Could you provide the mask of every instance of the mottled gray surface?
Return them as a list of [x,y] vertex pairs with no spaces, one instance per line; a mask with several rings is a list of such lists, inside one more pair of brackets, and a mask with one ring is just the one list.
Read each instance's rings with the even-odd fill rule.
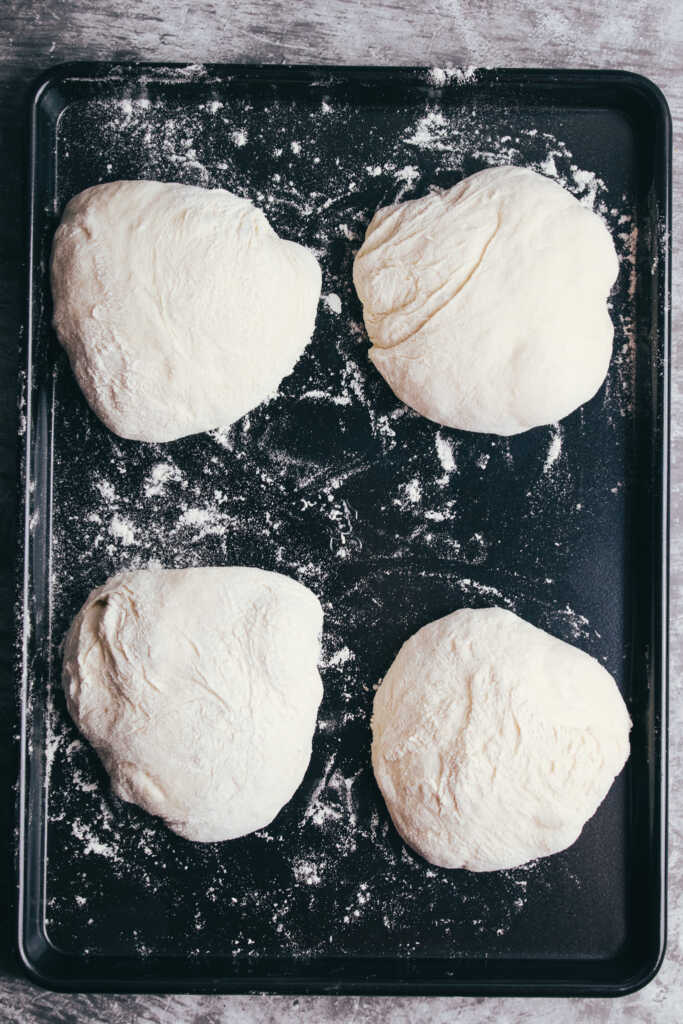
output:
[[[679,0],[616,0],[604,5],[591,0],[548,0],[531,5],[518,0],[432,0],[421,4],[408,0],[314,0],[306,5],[270,0],[230,3],[181,0],[142,3],[114,0],[3,0],[0,9],[0,470],[0,668],[4,708],[13,708],[9,676],[15,462],[15,387],[24,269],[21,263],[22,106],[30,80],[47,65],[73,59],[137,59],[176,61],[240,61],[625,68],[650,76],[666,93],[674,119],[674,151],[680,153],[683,105],[683,5]],[[683,605],[683,546],[680,529],[683,504],[683,392],[678,379],[683,350],[676,307],[683,271],[679,248],[681,220],[681,162],[674,156],[674,324],[672,442],[670,916],[668,954],[659,976],[643,991],[621,1000],[391,999],[360,998],[73,996],[46,993],[23,978],[8,953],[11,921],[0,949],[0,1020],[10,1022],[122,1022],[212,1024],[240,1019],[263,1022],[389,1022],[412,1024],[451,1022],[592,1021],[679,1022],[683,1000],[683,864],[681,852],[683,686],[680,681],[683,635],[679,622]],[[6,843],[13,808],[9,787],[15,773],[7,726],[0,745],[0,766],[7,784],[0,806],[0,842]],[[10,873],[4,858],[1,876],[5,885]]]

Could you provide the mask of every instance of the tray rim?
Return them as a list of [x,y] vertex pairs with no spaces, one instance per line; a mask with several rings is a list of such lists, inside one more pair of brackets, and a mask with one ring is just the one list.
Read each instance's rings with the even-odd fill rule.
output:
[[[139,973],[115,980],[97,976],[84,957],[59,953],[42,930],[38,938],[60,958],[80,968],[80,972],[54,973],[40,969],[30,948],[24,921],[27,893],[25,874],[26,851],[28,632],[31,571],[30,536],[32,401],[35,195],[37,164],[37,126],[40,102],[46,92],[71,79],[116,83],[134,72],[149,72],[152,82],[181,84],[177,74],[196,70],[196,77],[187,77],[187,83],[226,81],[226,77],[291,81],[300,76],[311,84],[324,76],[356,79],[369,76],[424,84],[430,66],[375,65],[157,62],[155,61],[69,61],[49,67],[36,77],[28,90],[25,152],[26,270],[26,316],[19,375],[19,399],[24,405],[26,428],[19,440],[18,532],[15,615],[16,678],[20,720],[15,863],[17,886],[16,955],[24,970],[35,983],[56,991],[167,993],[234,993],[505,996],[509,995],[614,997],[630,994],[647,985],[660,970],[666,951],[668,796],[669,492],[671,356],[671,284],[672,126],[670,109],[662,90],[646,76],[628,70],[584,68],[476,68],[472,81],[443,87],[474,90],[484,81],[502,81],[519,86],[605,85],[639,94],[652,106],[661,137],[661,147],[655,154],[663,172],[660,216],[663,226],[657,286],[657,314],[661,340],[661,407],[657,408],[658,443],[654,459],[657,481],[658,517],[653,569],[659,584],[659,600],[654,608],[657,646],[654,652],[661,715],[659,771],[654,803],[659,805],[657,876],[659,943],[628,976],[615,981],[526,980],[519,982],[494,977],[474,984],[458,976],[431,981],[402,977],[389,982],[357,977],[334,980],[325,977],[200,975],[167,976],[162,983],[149,976],[155,958],[136,962]],[[585,964],[601,961],[586,958],[562,962]]]

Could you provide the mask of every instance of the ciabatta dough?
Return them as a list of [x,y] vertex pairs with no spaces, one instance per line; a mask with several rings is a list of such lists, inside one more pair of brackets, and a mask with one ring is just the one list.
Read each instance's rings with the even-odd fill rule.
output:
[[406,842],[432,863],[444,867],[484,871],[511,868],[570,847],[599,805],[628,757],[630,718],[613,678],[593,657],[535,627],[509,611],[494,607],[480,610],[459,610],[422,628],[404,644],[378,690],[374,701],[372,759],[375,776],[397,829]]
[[91,593],[69,630],[64,647],[63,684],[70,712],[79,729],[95,748],[111,778],[114,793],[161,817],[177,834],[201,843],[232,839],[266,826],[295,793],[308,766],[322,686],[317,669],[322,612],[319,602],[307,588],[286,576],[253,568],[210,568],[139,570],[117,574]]
[[377,210],[354,262],[353,274],[372,348],[369,356],[398,398],[434,422],[468,431],[510,435],[563,418],[594,395],[605,378],[611,355],[613,328],[605,303],[618,271],[618,261],[610,234],[598,216],[584,207],[560,185],[526,168],[498,167],[476,173],[450,189]]
[[160,442],[233,423],[276,391],[283,377],[290,373],[312,335],[321,285],[321,271],[311,251],[278,237],[262,213],[247,200],[225,191],[149,181],[121,181],[88,188],[68,203],[53,243],[51,270],[55,329],[69,356],[75,376],[91,408],[116,435],[141,441]]

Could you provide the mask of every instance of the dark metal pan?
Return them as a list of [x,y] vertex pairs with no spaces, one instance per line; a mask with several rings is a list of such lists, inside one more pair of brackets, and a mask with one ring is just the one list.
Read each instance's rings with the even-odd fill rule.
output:
[[[70,65],[49,71],[36,85],[30,109],[29,301],[26,340],[22,582],[19,622],[22,709],[19,868],[19,951],[30,974],[42,984],[66,989],[398,993],[621,994],[647,983],[662,961],[665,927],[667,544],[669,325],[670,120],[662,94],[645,78],[617,72],[208,66],[168,67],[137,65]],[[60,686],[59,643],[88,591],[116,570],[154,561],[164,565],[249,564],[289,573],[311,586],[325,605],[324,699],[309,770],[298,793],[266,830],[233,842],[204,846],[183,842],[136,808],[113,800],[99,762],[68,720]],[[565,420],[507,440],[446,430],[405,410],[366,359],[367,343],[351,281],[352,260],[372,213],[381,204],[450,184],[493,161],[531,165],[556,176],[603,214],[615,237],[623,266],[611,299],[616,341],[608,380],[595,398]],[[223,187],[254,198],[280,233],[315,248],[323,265],[324,293],[313,342],[275,397],[232,428],[157,446],[121,441],[90,413],[51,330],[48,264],[52,234],[68,198],[92,183],[139,176]],[[368,765],[373,690],[403,641],[422,624],[461,606],[501,604],[599,658],[618,681],[634,722],[631,759],[578,841],[566,852],[513,871],[479,875],[433,868],[403,846],[389,819]]]

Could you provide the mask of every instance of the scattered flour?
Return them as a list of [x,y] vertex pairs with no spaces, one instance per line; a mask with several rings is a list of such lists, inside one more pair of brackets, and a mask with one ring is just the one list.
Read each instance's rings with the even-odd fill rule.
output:
[[[350,278],[351,262],[375,206],[458,179],[488,164],[524,163],[557,180],[600,214],[613,229],[627,276],[616,322],[615,360],[604,405],[617,430],[634,394],[634,310],[638,236],[628,204],[606,208],[607,187],[592,170],[580,168],[565,142],[541,129],[494,126],[463,102],[449,108],[446,96],[424,88],[428,102],[404,112],[403,128],[380,147],[325,160],[325,132],[337,139],[348,121],[348,109],[327,89],[302,122],[274,102],[258,115],[213,98],[192,114],[168,108],[156,100],[93,103],[90,131],[100,138],[103,179],[130,165],[140,176],[168,178],[250,194],[279,230],[314,247],[324,268],[326,317],[319,318],[320,336],[282,386],[280,395],[238,423],[170,446],[130,446],[98,433],[97,474],[86,463],[55,465],[56,522],[53,552],[55,635],[61,635],[90,588],[118,569],[148,565],[259,564],[299,577],[324,600],[326,620],[322,666],[326,690],[309,778],[283,818],[252,839],[291,864],[291,878],[261,885],[256,857],[253,876],[233,860],[231,849],[181,849],[152,820],[116,805],[103,787],[91,751],[77,739],[56,695],[47,748],[56,779],[49,789],[50,820],[69,850],[70,870],[88,907],[101,897],[95,864],[102,859],[111,877],[134,881],[143,897],[168,891],[168,877],[178,864],[204,887],[191,897],[180,887],[182,906],[192,906],[184,947],[197,950],[196,931],[210,933],[211,906],[235,923],[227,947],[234,956],[254,956],[254,947],[305,956],[371,939],[376,918],[393,949],[415,953],[421,940],[414,922],[433,904],[434,926],[454,950],[473,928],[494,942],[508,932],[549,870],[543,863],[501,875],[490,905],[475,882],[426,867],[402,845],[376,797],[366,756],[373,687],[393,655],[367,638],[381,635],[381,609],[392,608],[391,631],[399,642],[417,628],[410,587],[424,584],[424,609],[492,602],[516,610],[529,581],[500,575],[494,480],[510,480],[530,494],[526,511],[572,484],[571,453],[561,426],[553,428],[542,465],[537,451],[527,458],[524,442],[467,436],[432,425],[396,402],[367,360],[367,341]],[[597,636],[587,619],[557,597],[561,584],[539,572],[537,608],[544,627],[583,641]],[[434,90],[476,82],[475,68],[430,68],[426,80]],[[245,145],[265,151],[270,168],[254,191],[243,169]],[[342,920],[330,922],[316,896],[337,886]],[[141,956],[154,947],[143,923],[138,925]],[[581,502],[572,494],[570,515],[582,516]],[[213,147],[216,125],[222,126],[224,144]],[[204,81],[208,70],[199,68],[192,75]],[[305,164],[306,184],[294,176]],[[296,856],[290,856],[292,831],[296,836]]]
[[452,136],[451,127],[447,119],[441,111],[435,108],[418,120],[415,126],[405,137],[406,144],[422,149],[428,149],[438,151],[447,151],[452,144]]
[[444,474],[437,482],[444,487],[449,482],[451,474],[457,470],[453,443],[442,435],[441,431],[436,431],[435,440],[436,452]]
[[321,885],[322,879],[317,866],[314,862],[295,859],[292,865],[292,869],[294,877],[297,883],[312,886]]
[[421,175],[417,166],[413,164],[407,164],[393,172],[394,179],[402,184],[395,197],[397,202],[402,197],[405,192],[410,191],[413,187],[420,179]]
[[178,525],[188,527],[194,530],[194,540],[199,540],[211,534],[219,536],[225,536],[227,526],[221,520],[220,512],[213,508],[207,508],[191,507],[184,510],[179,517]]
[[161,462],[154,465],[143,486],[145,497],[162,496],[165,492],[165,486],[170,482],[183,480],[182,475],[175,464],[171,462]]
[[129,520],[124,519],[117,515],[113,515],[109,525],[109,533],[116,539],[120,541],[123,546],[134,545],[136,537],[135,528]]
[[548,474],[559,458],[562,452],[562,441],[563,435],[562,428],[559,424],[554,427],[552,436],[544,464],[543,472]]
[[474,66],[470,66],[462,68],[449,65],[444,67],[433,67],[428,70],[427,77],[429,82],[437,88],[442,88],[455,82],[459,85],[475,82],[478,68]]
[[73,821],[71,829],[72,833],[83,845],[83,853],[86,857],[90,853],[112,860],[120,859],[114,846],[110,844],[102,842],[82,821]]
[[324,303],[331,312],[337,315],[340,315],[342,311],[342,304],[339,295],[335,293],[331,293],[322,296]]
[[352,651],[347,646],[343,646],[328,658],[324,664],[328,667],[341,667],[346,665],[355,657]]
[[[604,183],[593,171],[579,169],[576,165],[572,164],[571,169],[573,181],[576,187],[577,196],[582,204],[586,206],[590,209],[595,209],[597,196],[606,189]],[[557,177],[557,173],[553,176]]]

